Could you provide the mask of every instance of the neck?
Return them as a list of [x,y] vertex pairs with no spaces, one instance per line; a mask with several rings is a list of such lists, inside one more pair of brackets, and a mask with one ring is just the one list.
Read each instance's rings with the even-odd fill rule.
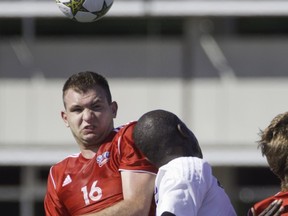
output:
[[97,151],[85,149],[81,149],[81,153],[84,158],[88,159],[92,159],[95,155]]
[[82,154],[84,158],[89,159],[93,158],[97,152],[100,146],[101,145],[79,145],[81,153]]

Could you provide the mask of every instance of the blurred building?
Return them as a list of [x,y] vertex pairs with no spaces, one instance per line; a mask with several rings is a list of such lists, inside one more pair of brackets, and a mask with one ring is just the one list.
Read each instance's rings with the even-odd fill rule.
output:
[[78,148],[69,131],[62,122],[60,112],[63,108],[61,98],[63,81],[72,73],[88,70],[100,72],[108,78],[113,96],[120,106],[116,126],[137,119],[146,111],[159,108],[169,110],[178,114],[196,134],[203,149],[204,156],[214,168],[215,174],[223,184],[239,215],[245,215],[249,207],[255,202],[279,190],[279,182],[270,171],[256,144],[259,130],[265,128],[276,114],[287,111],[288,105],[286,98],[288,94],[288,2],[284,0],[173,0],[116,0],[107,15],[102,19],[93,23],[77,23],[63,16],[53,0],[0,0],[0,176],[0,210],[2,215],[23,216],[35,216],[44,215],[43,200],[49,167],[70,154],[78,152]]

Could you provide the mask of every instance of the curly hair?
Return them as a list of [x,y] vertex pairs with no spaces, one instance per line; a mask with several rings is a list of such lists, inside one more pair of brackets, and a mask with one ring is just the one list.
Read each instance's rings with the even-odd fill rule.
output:
[[[256,142],[258,142],[258,148],[261,148],[262,155],[265,156],[272,172],[282,180],[282,184],[286,184],[288,176],[288,118],[288,112],[284,112],[286,113],[279,114],[271,121],[269,126],[265,129],[260,131],[259,136],[260,134],[260,140]],[[282,188],[288,188],[284,185],[282,185]]]

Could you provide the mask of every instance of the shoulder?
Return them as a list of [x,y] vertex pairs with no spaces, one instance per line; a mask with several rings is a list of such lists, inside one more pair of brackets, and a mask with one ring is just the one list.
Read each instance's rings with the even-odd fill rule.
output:
[[[283,195],[283,193],[278,193],[278,194],[268,197],[260,201],[255,204],[254,205],[253,207],[257,215],[259,214],[266,209],[269,205],[271,203],[275,200],[279,199],[278,195],[280,194]],[[284,197],[283,201],[287,202],[288,200],[286,197],[285,199]],[[285,195],[287,198],[288,193],[285,193]]]
[[278,193],[272,196],[270,196],[260,201],[255,204],[254,203],[254,208],[258,213],[258,211],[260,212],[264,210],[269,204],[275,200],[282,199],[283,201],[283,205],[288,205],[288,192],[278,192]]
[[53,177],[58,176],[64,173],[65,170],[69,169],[73,169],[79,158],[80,154],[81,153],[77,153],[68,156],[60,161],[56,163],[52,166],[51,165],[50,172],[50,176]]
[[136,121],[131,121],[127,123],[117,127],[118,128],[116,128],[113,130],[120,134],[131,133],[132,133],[136,123]]
[[54,164],[53,167],[60,167],[66,164],[68,164],[78,159],[80,155],[80,153],[74,153],[76,154],[72,154],[61,160]]
[[52,166],[51,165],[48,177],[48,185],[49,185],[55,189],[60,187],[63,182],[63,180],[65,177],[66,173],[72,170],[76,171],[75,170],[74,167],[80,155],[80,153],[78,153],[69,156],[58,162]]
[[115,135],[114,140],[116,139],[119,145],[123,140],[125,140],[125,143],[133,143],[133,130],[135,126],[136,122],[137,121],[133,121],[126,124],[120,126],[114,129],[115,133],[116,131],[116,137]]
[[214,178],[212,174],[212,169],[210,165],[204,160],[199,158],[193,157],[180,157],[171,161],[165,165],[159,168],[159,170],[157,176],[157,180],[158,182],[164,179],[173,179],[173,181],[180,182],[187,184],[191,184],[200,186],[201,185],[207,187],[211,185],[214,180]]
[[159,170],[168,171],[176,171],[181,172],[181,176],[186,175],[184,174],[188,174],[190,175],[186,177],[189,177],[192,173],[196,173],[195,172],[207,175],[211,175],[212,173],[211,167],[209,163],[203,159],[195,157],[180,157],[170,161],[170,162],[163,166],[159,168]]

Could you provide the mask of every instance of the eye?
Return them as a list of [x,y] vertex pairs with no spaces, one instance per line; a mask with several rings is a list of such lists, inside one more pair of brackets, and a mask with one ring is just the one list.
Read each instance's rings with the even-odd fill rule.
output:
[[91,109],[94,110],[99,110],[103,107],[102,106],[98,104],[95,104],[91,106]]
[[98,101],[96,102],[91,104],[90,109],[94,111],[99,111],[103,109],[104,106],[105,108],[105,103],[101,102],[103,101]]
[[72,112],[76,112],[77,113],[82,112],[83,109],[79,107],[74,107],[73,109],[72,107],[70,111]]

